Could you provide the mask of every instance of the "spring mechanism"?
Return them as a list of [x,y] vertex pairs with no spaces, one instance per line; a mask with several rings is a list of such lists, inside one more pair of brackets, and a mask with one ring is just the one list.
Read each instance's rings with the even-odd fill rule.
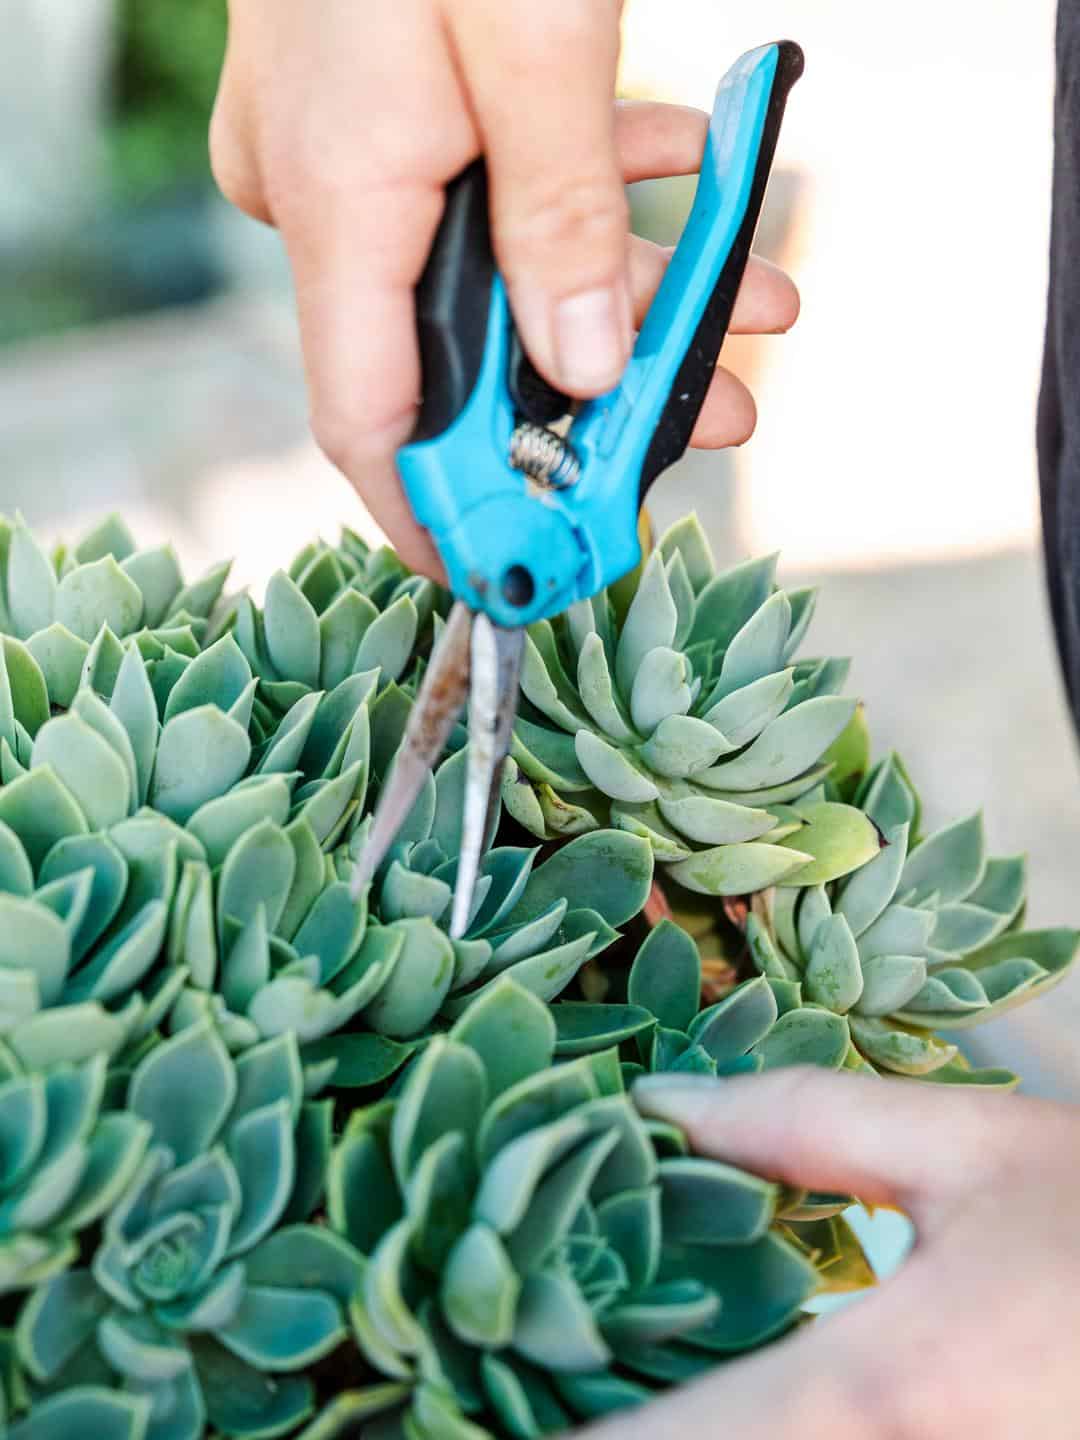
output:
[[553,431],[543,426],[523,421],[517,425],[511,436],[509,462],[513,468],[520,470],[538,484],[551,489],[561,490],[573,486],[580,478],[580,461],[569,443]]

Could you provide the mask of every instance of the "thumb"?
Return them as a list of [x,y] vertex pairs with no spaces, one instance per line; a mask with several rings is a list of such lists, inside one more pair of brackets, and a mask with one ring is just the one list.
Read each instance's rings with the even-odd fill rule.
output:
[[855,1195],[864,1202],[896,1206],[908,1212],[916,1222],[932,1220],[935,1209],[962,1189],[966,1194],[1000,1159],[1008,1136],[1034,1102],[1004,1098],[1000,1092],[963,1090],[835,1072],[801,1066],[723,1080],[675,1073],[642,1078],[634,1087],[634,1099],[644,1114],[673,1123],[685,1132],[696,1150],[796,1187]]

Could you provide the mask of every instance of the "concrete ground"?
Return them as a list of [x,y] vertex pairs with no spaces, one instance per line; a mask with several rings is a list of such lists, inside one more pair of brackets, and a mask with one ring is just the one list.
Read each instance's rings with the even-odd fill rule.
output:
[[[276,304],[247,300],[223,302],[200,312],[142,320],[90,335],[30,346],[0,355],[0,510],[20,509],[44,533],[68,533],[108,508],[121,508],[148,542],[171,536],[191,569],[232,552],[240,580],[258,584],[314,531],[331,534],[339,522],[366,523],[353,494],[317,455],[306,436],[306,407],[290,315]],[[1045,615],[1037,556],[1027,548],[944,563],[786,576],[794,582],[822,581],[824,591],[809,645],[816,651],[854,656],[852,687],[864,698],[880,747],[900,747],[923,791],[932,822],[984,808],[992,844],[1001,854],[1025,850],[1031,857],[1031,922],[1037,924],[1080,923],[1080,786],[1073,740],[1065,717]],[[1034,1090],[1080,1097],[1080,973],[1047,1000],[980,1032],[979,1053],[1017,1066]],[[694,458],[681,473],[666,478],[656,492],[655,509],[660,523],[692,504],[698,508],[721,556],[735,558],[740,549],[725,458]]]

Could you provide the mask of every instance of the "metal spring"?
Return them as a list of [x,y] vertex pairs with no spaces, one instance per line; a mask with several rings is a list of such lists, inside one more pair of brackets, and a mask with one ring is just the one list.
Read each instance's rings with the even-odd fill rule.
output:
[[511,435],[509,459],[511,466],[522,471],[537,483],[552,489],[563,489],[573,486],[580,478],[580,461],[569,443],[552,430],[530,422],[520,422]]

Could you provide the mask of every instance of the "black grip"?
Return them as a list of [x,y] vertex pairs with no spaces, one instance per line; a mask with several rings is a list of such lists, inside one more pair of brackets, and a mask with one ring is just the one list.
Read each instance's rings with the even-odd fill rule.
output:
[[464,408],[477,380],[483,359],[495,265],[491,247],[487,195],[487,179],[483,161],[477,159],[447,186],[444,213],[416,293],[417,326],[422,368],[422,398],[412,440],[427,440],[443,433]]
[[804,69],[804,55],[798,44],[780,42],[778,62],[746,214],[730,253],[678,371],[643,464],[640,479],[640,498],[642,502],[655,479],[684,454],[701,410],[730,321],[756,233],[788,96]]
[[531,362],[515,330],[512,337],[508,382],[509,390],[516,410],[521,417],[538,425],[548,426],[569,413],[574,402],[542,377]]
[[[416,314],[422,369],[422,400],[412,440],[426,440],[443,433],[463,409],[475,385],[483,359],[495,266],[491,244],[486,170],[482,158],[472,163],[447,187],[444,212],[428,260],[416,290]],[[514,331],[512,335],[507,384],[516,408],[524,418],[545,426],[569,412],[572,402],[543,379],[532,365]]]

